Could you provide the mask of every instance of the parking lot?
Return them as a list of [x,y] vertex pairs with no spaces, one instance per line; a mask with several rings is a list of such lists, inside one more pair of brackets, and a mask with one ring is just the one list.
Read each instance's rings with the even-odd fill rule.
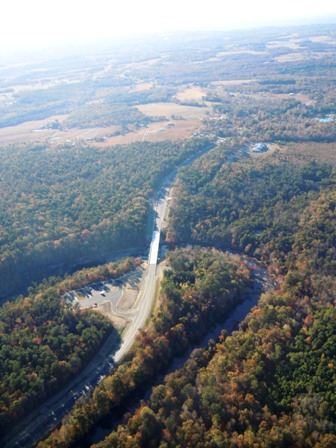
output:
[[106,281],[104,282],[95,283],[75,291],[76,296],[81,309],[93,308],[98,307],[107,301],[111,302],[113,308],[115,309],[117,302],[121,296],[122,292],[121,281]]
[[112,279],[105,281],[93,283],[76,290],[70,291],[63,295],[63,299],[69,302],[74,308],[78,307],[81,309],[95,309],[106,312],[110,315],[116,315],[121,316],[126,312],[131,309],[135,302],[138,294],[144,269],[144,265],[128,273],[117,279]]

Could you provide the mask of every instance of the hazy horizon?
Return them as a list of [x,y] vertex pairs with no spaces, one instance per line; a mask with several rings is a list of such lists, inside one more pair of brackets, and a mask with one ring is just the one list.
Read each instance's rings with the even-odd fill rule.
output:
[[100,0],[85,2],[60,0],[57,4],[40,0],[34,0],[28,3],[21,0],[14,0],[4,7],[4,23],[0,31],[0,50],[2,54],[7,53],[67,45],[74,46],[99,40],[164,32],[205,31],[225,31],[272,26],[284,26],[336,22],[336,2],[328,0],[323,0],[318,3],[308,0],[302,5],[285,0],[278,4],[271,4],[263,0],[253,2],[241,1],[228,7],[218,0],[209,0],[206,4],[206,8],[202,5],[196,5],[189,0],[182,3],[175,0],[163,5],[151,0],[144,0],[141,4],[132,0],[125,1],[122,5],[113,6],[105,0]]

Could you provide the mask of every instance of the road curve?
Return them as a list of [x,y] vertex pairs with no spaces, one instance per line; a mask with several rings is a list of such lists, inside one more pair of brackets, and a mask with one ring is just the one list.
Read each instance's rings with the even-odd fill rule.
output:
[[[159,199],[154,206],[156,216],[153,227],[152,238],[149,251],[148,266],[145,283],[145,288],[139,301],[138,314],[131,320],[131,325],[123,337],[121,348],[113,355],[115,348],[115,342],[109,337],[100,351],[87,367],[65,388],[29,415],[22,421],[8,434],[0,442],[0,447],[5,448],[31,448],[54,428],[72,408],[77,398],[93,389],[110,371],[114,363],[120,362],[132,346],[139,329],[143,328],[150,314],[155,296],[156,275],[161,229],[163,221],[167,212],[169,191],[168,186],[163,186],[158,195]],[[211,144],[180,165],[185,167],[217,145]],[[176,175],[176,170],[167,179],[170,185]]]

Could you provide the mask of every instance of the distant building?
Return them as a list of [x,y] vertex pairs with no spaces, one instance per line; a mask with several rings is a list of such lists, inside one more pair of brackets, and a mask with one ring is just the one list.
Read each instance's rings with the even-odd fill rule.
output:
[[334,121],[333,117],[331,116],[330,116],[323,118],[319,119],[320,122],[323,123],[329,123]]
[[257,143],[251,148],[251,152],[256,153],[263,153],[268,151],[268,148],[266,144],[262,143]]

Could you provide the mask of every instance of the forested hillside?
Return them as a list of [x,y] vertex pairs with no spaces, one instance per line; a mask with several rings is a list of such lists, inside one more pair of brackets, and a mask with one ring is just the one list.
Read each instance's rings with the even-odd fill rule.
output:
[[242,301],[244,292],[249,283],[250,273],[239,257],[233,257],[214,250],[204,250],[199,248],[194,250],[180,250],[170,253],[169,260],[172,269],[165,272],[158,307],[154,314],[153,322],[146,331],[141,332],[137,338],[134,348],[126,361],[121,365],[95,389],[92,397],[78,401],[72,413],[64,419],[60,430],[55,430],[48,439],[40,443],[39,447],[58,447],[71,446],[77,442],[81,446],[80,440],[104,416],[113,419],[120,411],[118,406],[132,400],[135,394],[149,386],[159,372],[168,367],[174,357],[183,354],[190,344],[197,341],[208,332],[209,327],[215,323],[222,321],[238,303]]
[[0,385],[0,438],[5,434],[19,421],[51,396],[60,390],[82,370],[97,352],[108,335],[113,336],[115,347],[120,343],[120,336],[109,320],[93,310],[79,311],[61,299],[61,295],[70,290],[95,282],[118,278],[138,266],[141,260],[132,258],[126,258],[96,267],[80,270],[63,278],[50,277],[40,284],[29,287],[29,297],[20,296],[14,302],[6,302],[0,309],[0,370],[1,374]]
[[[38,59],[8,60],[0,66],[0,376],[0,436],[11,432],[9,445],[38,443],[39,448],[88,448],[95,440],[97,448],[165,448],[336,447],[336,334],[335,330],[336,280],[336,111],[335,107],[336,27],[322,25],[225,32],[164,33],[105,43],[98,47],[41,55]],[[100,383],[88,377],[80,393],[38,412],[47,416],[15,433],[19,421],[78,374],[100,348],[109,333],[131,350]],[[163,378],[180,357],[207,336],[214,325],[225,321],[236,306],[252,297],[261,300],[234,332],[209,341],[208,348],[195,350],[183,367]],[[176,174],[172,189],[156,210],[161,234],[160,263],[146,271],[146,256],[153,225],[153,201],[160,196],[161,186]],[[81,290],[75,311],[61,296],[90,283],[115,278],[108,288]],[[126,324],[125,334],[119,335],[109,322],[96,313],[76,310],[79,305],[109,314],[119,328]],[[153,310],[144,327],[134,325],[142,312]],[[112,431],[104,442],[98,426],[104,424]],[[137,256],[106,264],[106,260],[131,253]],[[262,295],[264,285],[278,284],[280,289]],[[119,277],[136,266],[136,272]],[[46,431],[59,424],[47,438]],[[116,349],[112,342],[109,359]],[[150,305],[142,298],[153,298]]]
[[[325,196],[335,189],[335,167],[326,163],[320,163],[285,152],[277,152],[265,158],[243,158],[238,162],[228,163],[232,150],[229,143],[213,151],[190,167],[185,168],[179,179],[172,207],[169,240],[178,243],[191,243],[211,245],[253,255],[281,270],[297,259],[300,248],[311,252],[311,246],[319,245],[318,258],[327,273],[332,274],[335,270],[335,236],[328,221],[316,232],[309,234],[312,220],[309,216],[313,207],[321,207],[317,213],[322,217],[327,214],[323,208]],[[310,246],[302,242],[304,237],[310,241]]]
[[188,157],[196,153],[206,145],[206,140],[179,145],[169,142],[154,144],[144,142],[102,150],[85,147],[65,147],[48,151],[44,148],[12,147],[2,148],[0,155],[0,252],[0,270],[1,276],[0,297],[5,297],[28,286],[31,281],[38,281],[51,274],[62,274],[77,265],[92,262],[103,262],[113,251],[136,246],[144,246],[146,228],[150,207],[149,201],[167,173]]
[[172,215],[172,229],[175,240],[181,243],[196,242],[247,251],[260,258],[284,276],[280,290],[263,296],[259,304],[245,320],[238,331],[229,336],[224,333],[216,346],[204,351],[196,350],[183,368],[167,376],[164,383],[153,389],[150,399],[127,418],[127,424],[121,426],[104,441],[95,446],[100,448],[113,447],[249,447],[253,446],[282,447],[332,447],[336,445],[335,406],[336,359],[335,304],[335,261],[336,229],[335,210],[336,202],[333,167],[276,154],[265,159],[224,164],[214,162],[216,150],[185,171],[179,180],[179,189]]

